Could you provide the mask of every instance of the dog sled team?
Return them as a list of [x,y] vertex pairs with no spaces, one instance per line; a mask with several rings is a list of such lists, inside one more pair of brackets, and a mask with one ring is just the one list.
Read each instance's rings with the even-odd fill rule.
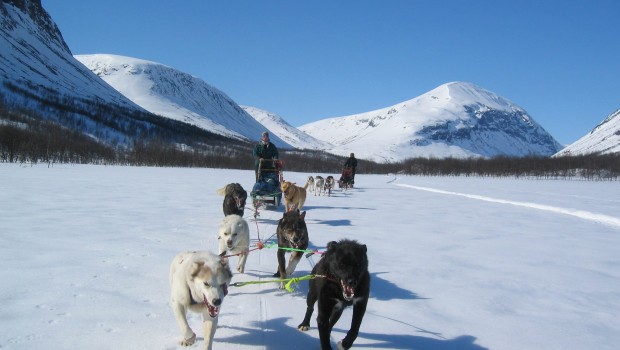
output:
[[[244,273],[250,249],[250,232],[248,223],[243,219],[248,193],[239,183],[231,183],[215,192],[224,198],[222,205],[224,217],[218,228],[218,254],[207,251],[184,252],[177,255],[172,261],[169,274],[170,292],[170,304],[181,332],[180,345],[192,346],[198,338],[187,321],[188,311],[202,314],[205,349],[212,349],[221,309],[233,276],[230,266],[230,257],[237,258],[236,273]],[[347,306],[353,306],[351,327],[347,334],[337,345],[337,349],[349,349],[357,338],[370,293],[370,276],[368,270],[367,246],[352,240],[330,241],[319,262],[313,267],[307,297],[307,305],[302,322],[298,326],[299,331],[307,331],[310,327],[310,320],[314,311],[314,305],[318,303],[317,325],[321,349],[332,349],[329,334]],[[260,199],[273,198],[273,204],[278,208],[280,198],[284,199],[284,212],[276,227],[278,249],[276,254],[277,270],[273,276],[279,278],[280,288],[285,288],[285,282],[294,272],[309,244],[309,234],[305,219],[307,211],[302,211],[309,190],[316,196],[326,195],[330,196],[336,182],[333,176],[310,176],[303,187],[283,180],[277,161],[278,154],[277,149],[269,140],[269,134],[264,132],[260,143],[254,148],[254,155],[257,159],[256,168],[256,183],[251,196],[256,198],[256,187],[278,184],[279,189],[268,188],[273,193],[260,193]],[[347,188],[353,185],[354,170],[342,175],[338,182],[341,188]],[[345,165],[345,169],[354,169],[357,163],[352,163],[353,153]],[[271,171],[264,172],[263,164],[270,162]],[[286,253],[291,250],[287,263]],[[254,198],[255,211],[258,204]]]

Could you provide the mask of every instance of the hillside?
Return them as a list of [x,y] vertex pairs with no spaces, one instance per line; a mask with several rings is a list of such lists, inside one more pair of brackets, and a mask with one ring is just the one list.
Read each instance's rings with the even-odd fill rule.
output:
[[[77,59],[98,76],[135,103],[150,112],[172,119],[184,122],[223,136],[250,141],[259,140],[261,133],[267,129],[258,122],[222,91],[191,75],[158,63],[124,56],[103,54],[94,55],[76,55]],[[289,144],[279,138],[274,133],[272,140],[278,147],[292,148]]]
[[572,156],[592,154],[620,154],[620,109],[612,113],[591,131],[575,142],[557,153],[556,156]]

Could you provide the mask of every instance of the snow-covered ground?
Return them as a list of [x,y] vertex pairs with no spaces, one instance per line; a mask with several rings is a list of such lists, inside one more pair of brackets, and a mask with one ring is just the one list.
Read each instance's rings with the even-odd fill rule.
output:
[[[371,300],[354,348],[391,349],[500,349],[504,350],[541,349],[616,349],[620,341],[620,188],[617,182],[599,182],[357,175],[355,189],[325,197],[308,196],[305,209],[312,248],[323,249],[328,241],[351,237],[367,245],[372,279]],[[46,165],[26,166],[0,163],[0,349],[178,349],[179,331],[168,303],[168,267],[175,253],[188,250],[217,250],[216,228],[222,217],[221,198],[214,192],[229,182],[239,182],[248,190],[253,184],[253,171],[197,169]],[[280,290],[276,283],[231,287],[229,296],[224,300],[214,349],[319,349],[315,313],[308,333],[296,330],[304,315],[307,282],[302,282],[293,293]],[[267,248],[250,253],[245,274],[235,274],[232,282],[270,280],[276,269],[276,250]],[[251,207],[245,211],[254,243],[271,237],[282,210],[262,210],[255,222]],[[352,311],[348,310],[334,328],[333,345],[347,332]],[[301,260],[295,276],[307,275],[319,256]],[[190,321],[200,340],[191,348],[203,348],[200,318],[192,314]],[[284,172],[285,179],[302,183],[309,174]]]

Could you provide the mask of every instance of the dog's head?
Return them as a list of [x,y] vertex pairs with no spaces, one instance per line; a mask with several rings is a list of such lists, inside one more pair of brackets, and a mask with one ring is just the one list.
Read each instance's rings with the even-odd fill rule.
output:
[[281,183],[281,188],[282,192],[286,193],[293,184],[293,183],[286,181],[283,180]]
[[220,307],[224,298],[228,293],[228,287],[232,277],[232,273],[229,267],[227,259],[222,259],[213,254],[213,257],[197,259],[192,264],[188,283],[191,283],[192,289],[196,292],[196,296],[202,299],[195,301],[204,303],[210,317],[215,318],[218,316]]
[[282,242],[279,244],[286,243],[296,249],[305,249],[308,244],[308,233],[305,221],[305,210],[302,214],[298,209],[283,213],[283,218],[279,220],[277,230],[278,237]]
[[242,210],[245,208],[247,197],[247,191],[238,183],[229,183],[225,188],[225,195],[233,198],[235,205],[237,209]]
[[334,183],[334,179],[333,176],[328,176],[325,180],[325,186],[328,187],[332,187]]
[[233,190],[233,191],[231,195],[234,200],[237,209],[242,210],[245,208],[247,196],[247,191],[245,191],[242,187],[238,187]]
[[341,286],[345,300],[349,301],[353,300],[357,286],[368,271],[368,266],[367,249],[366,245],[361,244],[356,241],[344,239],[338,242],[334,241],[328,243],[326,252],[323,258],[327,264],[328,272],[331,277],[337,279]]
[[229,215],[224,218],[220,224],[218,231],[218,240],[224,240],[228,249],[232,249],[238,246],[239,241],[240,241],[249,235],[249,227],[247,223],[241,216],[237,215]]

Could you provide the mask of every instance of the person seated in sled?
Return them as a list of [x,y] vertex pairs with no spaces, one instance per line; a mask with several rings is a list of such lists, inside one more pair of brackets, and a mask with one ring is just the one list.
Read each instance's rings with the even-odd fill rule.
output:
[[354,153],[350,153],[350,157],[345,161],[344,166],[346,168],[351,168],[351,184],[353,185],[354,183],[355,173],[357,165],[357,160],[354,155]]
[[[263,175],[258,173],[259,165],[261,166],[261,174],[264,170],[275,171],[276,168],[273,160],[277,160],[279,157],[278,149],[274,144],[270,142],[269,133],[266,131],[262,133],[261,141],[255,145],[253,151],[253,155],[255,159],[255,171],[256,181],[260,180],[259,179],[259,175]],[[262,159],[262,166],[261,164]]]

